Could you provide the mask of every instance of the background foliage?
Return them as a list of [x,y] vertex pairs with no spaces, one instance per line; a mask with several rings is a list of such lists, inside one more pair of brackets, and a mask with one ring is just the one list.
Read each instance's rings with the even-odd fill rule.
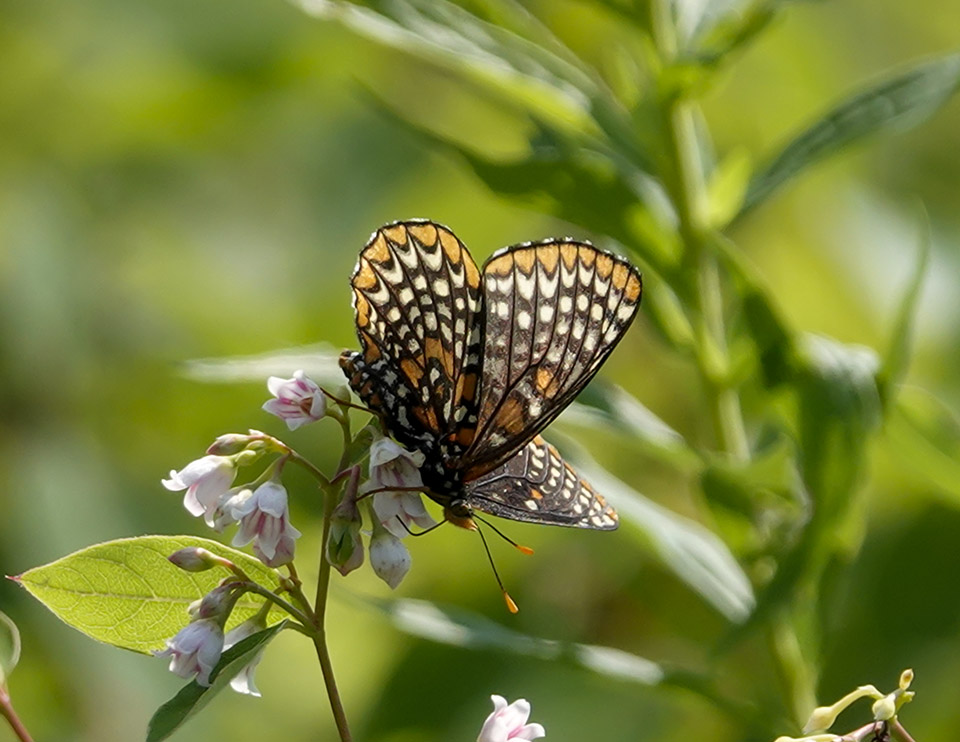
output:
[[[427,2],[322,3],[123,3],[95,0],[78,5],[0,4],[0,503],[0,570],[13,574],[97,541],[151,532],[200,533],[158,479],[195,456],[218,433],[255,426],[281,432],[260,410],[263,383],[200,383],[190,358],[249,355],[325,340],[338,347],[354,345],[346,278],[368,233],[386,220],[424,215],[452,226],[480,260],[501,245],[566,232],[629,252],[644,267],[647,293],[640,320],[583,401],[552,435],[616,500],[628,523],[613,536],[514,525],[509,532],[538,551],[530,560],[502,549],[499,564],[522,610],[515,619],[504,613],[478,543],[446,528],[413,544],[415,565],[398,596],[439,603],[393,603],[368,571],[340,584],[331,606],[331,645],[357,738],[386,742],[474,738],[492,692],[529,698],[552,739],[763,740],[792,731],[814,697],[827,703],[861,682],[891,688],[903,666],[916,669],[918,698],[905,713],[916,739],[945,739],[960,721],[954,681],[960,671],[960,599],[953,583],[960,529],[958,329],[960,110],[955,102],[914,130],[955,89],[960,61],[949,55],[960,36],[960,18],[944,2],[676,3],[679,36],[655,28],[655,8],[610,0]],[[151,711],[181,685],[157,662],[97,645],[65,627],[11,584],[4,584],[0,607],[21,626],[24,652],[12,683],[18,710],[40,740],[141,739]],[[261,701],[224,695],[177,737],[316,739],[316,728],[332,731],[311,650],[300,637],[283,634],[260,668]],[[337,431],[307,429],[289,440],[332,468]],[[310,496],[300,496],[293,516],[312,544]],[[841,152],[775,189],[806,157]],[[823,125],[778,158],[788,141],[833,110]],[[834,109],[882,79],[883,95]],[[901,131],[847,144],[887,120]],[[927,250],[929,270],[921,289],[911,289]],[[702,110],[675,101],[680,91],[702,101]]]

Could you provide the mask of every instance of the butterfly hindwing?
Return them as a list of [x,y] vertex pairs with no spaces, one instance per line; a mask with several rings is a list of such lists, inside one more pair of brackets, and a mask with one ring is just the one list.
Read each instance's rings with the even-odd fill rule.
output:
[[357,331],[363,352],[344,355],[341,363],[355,391],[383,416],[391,433],[407,446],[436,449],[451,457],[461,454],[472,441],[479,370],[482,326],[480,273],[465,247],[447,228],[429,221],[416,220],[389,224],[376,231],[361,253],[352,280]]
[[519,521],[558,525],[598,530],[614,530],[618,524],[617,514],[560,456],[556,449],[537,436],[503,465],[475,480],[468,482],[466,488],[466,502],[469,507],[493,515]]
[[476,478],[505,462],[545,428],[593,377],[634,319],[642,294],[640,275],[629,262],[586,243],[569,240],[553,240],[541,243],[516,245],[498,252],[483,266],[485,334],[482,355],[482,379],[475,439],[463,459],[467,479]]

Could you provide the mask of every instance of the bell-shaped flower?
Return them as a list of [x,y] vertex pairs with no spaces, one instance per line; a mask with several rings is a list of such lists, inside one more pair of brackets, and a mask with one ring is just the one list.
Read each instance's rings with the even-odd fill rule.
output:
[[[423,484],[419,468],[424,463],[424,454],[419,451],[408,451],[390,438],[382,437],[375,440],[371,445],[369,457],[369,480],[362,486],[362,491],[384,490],[373,494],[373,508],[380,523],[399,539],[408,535],[410,526],[414,524],[424,529],[435,525],[435,521],[426,511],[419,491],[411,491],[410,488],[422,488]],[[398,488],[393,490],[385,488]]]
[[169,479],[162,480],[163,487],[171,491],[187,490],[184,497],[184,507],[194,516],[207,515],[215,509],[220,499],[229,489],[236,475],[236,463],[232,457],[213,455],[207,455],[189,463],[181,471],[171,470]]
[[409,552],[399,539],[379,524],[375,524],[374,531],[369,548],[370,562],[375,573],[393,589],[397,587],[410,569],[412,559]]
[[233,546],[242,546],[254,541],[254,552],[265,565],[272,567],[277,567],[293,561],[296,540],[302,534],[290,524],[287,492],[280,482],[272,479],[260,485],[242,504],[240,504],[232,511],[240,519],[240,527],[233,541]]
[[270,377],[267,383],[268,389],[275,398],[263,404],[263,409],[285,421],[290,430],[294,430],[304,425],[322,419],[326,413],[327,407],[326,396],[316,383],[305,375],[302,370],[298,370],[290,380],[277,377]]
[[531,708],[529,703],[524,699],[520,699],[508,705],[505,698],[498,695],[492,695],[491,699],[494,704],[494,710],[485,721],[476,742],[506,742],[510,740],[532,740],[545,737],[545,730],[542,725],[535,723],[527,723]]
[[224,646],[224,635],[222,627],[218,619],[207,618],[193,621],[177,633],[173,638],[166,641],[167,646],[166,650],[153,652],[158,657],[171,657],[169,670],[181,677],[186,678],[196,675],[196,682],[202,686],[209,686],[211,672],[219,660]]
[[[254,672],[262,658],[265,647],[259,650],[250,661],[232,679],[230,684],[232,689],[239,693],[258,697],[262,696],[254,681]],[[240,624],[225,634],[224,650],[229,649],[242,640],[265,629],[266,628],[265,617],[259,614]]]

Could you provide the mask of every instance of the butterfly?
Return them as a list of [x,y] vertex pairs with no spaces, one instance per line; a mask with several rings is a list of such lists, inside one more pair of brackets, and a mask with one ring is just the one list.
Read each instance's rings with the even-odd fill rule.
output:
[[360,352],[344,351],[339,362],[353,390],[382,420],[389,434],[402,444],[425,455],[421,473],[425,494],[442,506],[447,520],[470,528],[474,511],[519,521],[601,530],[617,528],[617,512],[539,435],[585,387],[626,332],[639,308],[642,290],[641,274],[627,261],[584,242],[566,238],[523,243],[498,250],[479,270],[463,243],[446,227],[426,219],[393,222],[378,229],[362,250],[351,281]]

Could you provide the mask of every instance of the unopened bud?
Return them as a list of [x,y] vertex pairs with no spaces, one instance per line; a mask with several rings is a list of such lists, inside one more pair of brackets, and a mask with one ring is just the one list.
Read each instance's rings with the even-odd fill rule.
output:
[[364,548],[362,538],[360,534],[360,521],[346,520],[338,520],[334,517],[331,521],[329,538],[327,546],[327,558],[330,564],[344,576],[361,566],[364,560]]
[[207,454],[220,455],[230,455],[238,453],[247,447],[251,440],[251,436],[247,434],[229,433],[217,437],[207,450]]
[[410,568],[412,560],[408,550],[398,538],[377,524],[370,545],[370,561],[375,573],[393,589],[397,587],[403,579]]
[[194,620],[212,618],[217,619],[223,624],[232,610],[240,594],[236,589],[236,582],[229,581],[214,589],[202,598],[191,613]]
[[188,547],[179,550],[168,557],[169,561],[176,566],[188,572],[202,572],[217,566],[225,561],[217,557],[207,550],[199,547]]
[[875,721],[888,721],[896,715],[897,709],[896,699],[899,692],[896,691],[878,700],[873,704],[872,709]]

